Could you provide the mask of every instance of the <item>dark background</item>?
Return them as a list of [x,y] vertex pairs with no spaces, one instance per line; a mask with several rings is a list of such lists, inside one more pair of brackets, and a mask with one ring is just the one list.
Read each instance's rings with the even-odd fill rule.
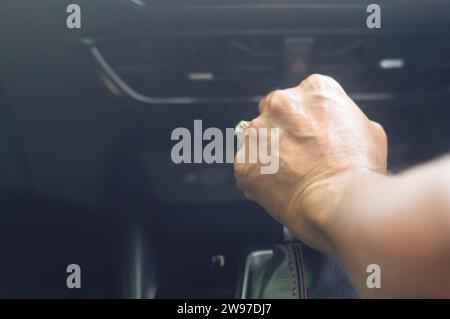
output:
[[[367,1],[338,1],[143,1],[145,7],[128,1],[75,1],[82,7],[82,30],[66,29],[66,6],[74,1],[6,1],[0,5],[0,297],[95,297],[234,297],[245,250],[283,241],[281,227],[256,205],[244,200],[234,185],[232,166],[199,164],[176,166],[170,161],[171,131],[178,126],[193,128],[193,119],[202,119],[204,127],[233,127],[242,119],[251,119],[257,112],[255,98],[275,89],[298,83],[309,73],[317,72],[334,76],[368,115],[385,126],[389,139],[389,166],[393,173],[450,151],[450,112],[448,100],[450,93],[450,1],[378,1],[382,9],[382,29],[370,30],[365,26]],[[92,54],[95,47],[118,75],[132,88],[141,94],[158,100],[138,101],[116,86]],[[82,270],[82,290],[66,289],[66,265],[78,263]],[[381,69],[379,61],[390,58],[403,59],[404,67],[400,69]],[[212,72],[215,76],[214,81],[192,82],[187,75],[193,72]],[[224,268],[212,267],[212,255],[225,255],[226,261]],[[175,103],[173,97],[190,98],[190,103]]]

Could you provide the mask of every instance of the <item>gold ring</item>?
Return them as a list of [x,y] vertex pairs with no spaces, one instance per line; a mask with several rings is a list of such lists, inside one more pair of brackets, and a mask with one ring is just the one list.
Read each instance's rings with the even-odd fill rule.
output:
[[235,129],[235,133],[237,137],[237,146],[238,150],[241,148],[244,142],[245,130],[250,126],[250,122],[248,121],[241,121],[236,125]]
[[250,121],[240,121],[236,126],[235,128],[235,132],[238,136],[245,132],[245,131],[250,125]]

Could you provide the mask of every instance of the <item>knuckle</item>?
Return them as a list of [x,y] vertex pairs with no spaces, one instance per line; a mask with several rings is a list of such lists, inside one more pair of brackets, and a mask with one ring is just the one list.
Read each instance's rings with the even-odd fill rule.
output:
[[336,80],[329,76],[320,74],[312,74],[306,78],[303,83],[304,83],[309,87],[319,91],[327,91],[331,89],[336,89],[340,90],[342,89],[340,85]]
[[319,82],[324,80],[325,76],[321,74],[315,73],[314,73],[310,75],[306,78],[306,80],[304,81],[309,82]]
[[386,133],[382,125],[375,121],[371,121],[371,123],[377,132],[383,136],[386,136]]
[[327,92],[321,91],[316,91],[309,94],[312,104],[312,108],[315,110],[319,110],[323,111],[324,110],[331,110],[334,103],[332,98]]
[[287,98],[285,93],[281,90],[276,90],[271,93],[268,98],[266,107],[268,112],[272,114],[282,114],[286,109],[287,105],[289,102]]
[[313,99],[315,103],[315,106],[320,107],[324,107],[328,102],[330,98],[326,93],[327,92],[320,91],[318,92],[314,92],[311,96]]
[[267,103],[267,100],[268,96],[266,96],[260,100],[258,104],[258,108],[260,113],[262,113],[264,110]]
[[258,130],[259,129],[265,127],[265,124],[263,120],[259,117],[257,117],[250,122],[249,127],[250,128],[256,129],[257,132]]

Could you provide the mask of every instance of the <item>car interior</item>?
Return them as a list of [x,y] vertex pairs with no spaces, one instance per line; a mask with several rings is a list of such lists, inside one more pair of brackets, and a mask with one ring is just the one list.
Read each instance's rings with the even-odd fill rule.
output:
[[[382,124],[389,138],[389,171],[394,173],[449,152],[450,122],[450,2],[441,0],[419,1],[377,1],[381,8],[381,28],[371,29],[366,26],[368,2],[359,0],[95,0],[58,0],[22,1],[1,1],[0,10],[0,298],[287,298],[358,297],[342,270],[326,257],[297,241],[259,206],[245,198],[235,183],[232,163],[208,163],[176,164],[171,160],[171,132],[178,127],[193,128],[194,120],[201,119],[204,127],[233,128],[242,119],[250,120],[258,115],[257,102],[273,89],[295,86],[312,73],[326,74],[336,79],[360,108],[371,118]],[[82,289],[66,289],[67,268],[68,264],[79,264],[82,272]],[[67,6],[74,1],[81,7],[82,28],[66,28]],[[288,267],[294,267],[296,286],[292,290]],[[290,258],[303,261],[293,266]]]

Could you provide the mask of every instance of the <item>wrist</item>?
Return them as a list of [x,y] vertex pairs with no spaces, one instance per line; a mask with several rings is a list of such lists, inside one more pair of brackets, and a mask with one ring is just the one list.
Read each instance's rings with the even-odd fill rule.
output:
[[293,234],[303,242],[308,245],[333,257],[337,258],[338,252],[338,245],[336,236],[334,236],[337,226],[334,221],[343,213],[348,214],[354,211],[352,202],[365,187],[372,184],[375,181],[386,176],[367,169],[350,169],[326,177],[318,178],[311,182],[306,186],[298,190],[297,194],[291,204],[290,212],[286,223]]

